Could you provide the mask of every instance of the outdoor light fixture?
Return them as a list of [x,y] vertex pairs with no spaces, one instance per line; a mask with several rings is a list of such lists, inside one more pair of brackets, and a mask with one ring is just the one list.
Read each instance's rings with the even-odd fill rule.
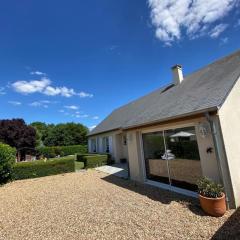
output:
[[207,124],[206,123],[202,123],[200,124],[199,125],[199,131],[200,135],[202,138],[206,138],[207,137],[209,132],[209,128]]

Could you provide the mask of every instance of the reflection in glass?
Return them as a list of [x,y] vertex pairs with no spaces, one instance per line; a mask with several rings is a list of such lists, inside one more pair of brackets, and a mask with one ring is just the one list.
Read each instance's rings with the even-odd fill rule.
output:
[[165,153],[165,148],[164,141],[163,132],[154,132],[156,133],[151,133],[143,134],[144,155],[145,157],[146,172],[147,178],[151,180],[154,180],[169,184],[169,178],[167,165],[167,161],[163,159],[162,158],[162,157]]
[[169,184],[178,187],[194,191],[198,190],[197,189],[196,182],[202,175],[198,146],[196,136],[195,127],[186,127],[188,128],[175,129],[167,130],[162,132],[158,132],[143,134],[143,144],[147,179],[153,180]]
[[164,131],[166,144],[167,151],[169,151],[176,157],[168,160],[171,182],[172,186],[180,187],[186,189],[194,191],[197,190],[196,182],[202,175],[200,160],[197,142],[196,138],[195,127],[190,127],[186,128],[171,130]]

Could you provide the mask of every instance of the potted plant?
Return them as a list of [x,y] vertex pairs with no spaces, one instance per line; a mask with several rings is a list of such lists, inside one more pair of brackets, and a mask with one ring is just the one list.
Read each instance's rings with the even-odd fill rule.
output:
[[215,182],[208,178],[204,177],[204,178],[199,179],[197,183],[199,196],[200,204],[203,210],[208,214],[212,216],[218,217],[223,216],[226,211],[226,202],[223,185],[219,184],[215,183]]

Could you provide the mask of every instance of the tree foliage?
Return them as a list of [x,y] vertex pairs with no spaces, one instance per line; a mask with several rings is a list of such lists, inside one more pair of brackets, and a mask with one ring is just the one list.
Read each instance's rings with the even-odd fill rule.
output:
[[36,145],[39,146],[43,146],[44,144],[44,142],[50,131],[54,126],[53,124],[47,124],[43,122],[35,122],[31,123],[31,126],[34,127],[37,133],[37,137],[36,141],[37,141]]
[[88,129],[84,125],[75,123],[68,123],[64,124],[58,124],[51,128],[48,132],[47,136],[43,141],[44,145],[47,146],[58,146],[79,145],[83,145],[87,143],[87,139]]
[[11,120],[0,120],[0,141],[9,145],[16,148],[17,150],[23,148],[34,148],[36,144],[36,130],[32,127],[27,125],[23,119],[13,119]]
[[0,184],[4,183],[11,179],[12,172],[13,168],[13,165],[15,161],[16,155],[16,149],[11,147],[10,146],[6,144],[0,143]]
[[59,146],[80,145],[85,145],[87,142],[87,138],[88,128],[81,124],[77,123],[68,123],[53,125],[55,124],[47,124],[43,122],[34,122],[30,125],[32,126],[36,129],[38,138],[37,139],[37,146]]

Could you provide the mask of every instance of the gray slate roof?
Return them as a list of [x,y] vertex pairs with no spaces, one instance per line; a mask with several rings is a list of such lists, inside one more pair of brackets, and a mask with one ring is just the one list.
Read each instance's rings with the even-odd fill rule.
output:
[[166,90],[166,88],[161,88],[151,93],[115,110],[94,129],[90,133],[89,135],[93,135],[113,130],[128,128],[165,120],[175,118],[209,110],[213,110],[216,109],[222,105],[225,99],[240,75],[240,50],[211,64],[185,77],[181,84],[175,86],[175,85]]

